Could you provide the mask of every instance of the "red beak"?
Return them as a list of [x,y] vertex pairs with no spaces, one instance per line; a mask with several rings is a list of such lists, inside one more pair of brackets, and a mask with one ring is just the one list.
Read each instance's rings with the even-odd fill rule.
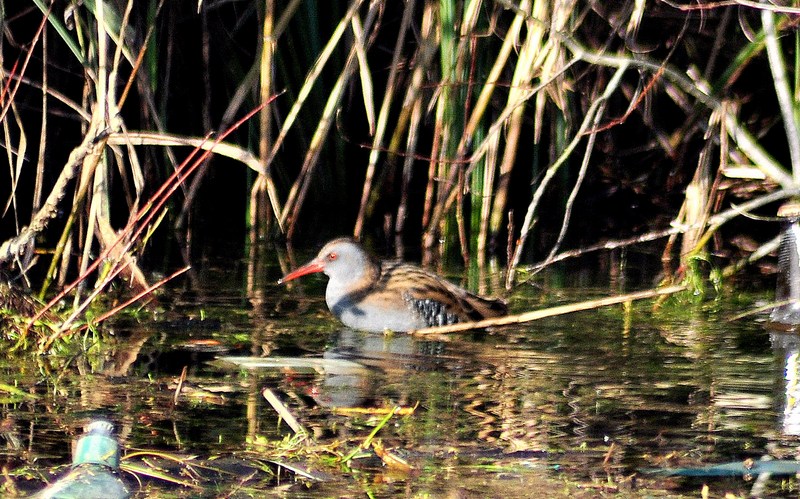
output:
[[324,271],[324,266],[319,262],[312,260],[312,261],[300,267],[281,278],[278,282],[278,284],[282,284],[286,282],[300,277],[308,274],[320,272]]

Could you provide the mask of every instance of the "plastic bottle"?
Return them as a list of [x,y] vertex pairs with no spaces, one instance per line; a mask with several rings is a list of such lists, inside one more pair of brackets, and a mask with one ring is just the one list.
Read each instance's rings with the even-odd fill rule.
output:
[[114,425],[104,420],[96,420],[89,423],[84,429],[84,434],[78,441],[73,456],[72,469],[52,484],[32,497],[39,499],[126,499],[131,496],[130,490],[118,474],[120,455],[118,442],[112,435]]

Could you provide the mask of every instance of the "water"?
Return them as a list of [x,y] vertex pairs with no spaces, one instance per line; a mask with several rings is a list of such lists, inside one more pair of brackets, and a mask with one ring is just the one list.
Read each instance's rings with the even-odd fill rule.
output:
[[[678,478],[642,473],[645,469],[693,466],[771,457],[794,459],[800,431],[800,343],[797,336],[767,330],[760,314],[731,322],[727,320],[769,295],[734,295],[706,305],[653,308],[650,300],[626,312],[620,307],[583,312],[480,334],[469,333],[431,340],[360,333],[339,326],[326,310],[323,297],[324,278],[309,278],[290,290],[273,284],[282,271],[271,265],[248,277],[248,266],[212,263],[161,295],[157,320],[122,319],[114,325],[114,336],[97,345],[87,336],[88,354],[67,358],[5,358],[0,365],[0,382],[18,389],[0,391],[5,445],[2,458],[9,475],[4,491],[38,489],[70,460],[70,440],[90,417],[102,415],[115,422],[126,454],[122,467],[135,468],[142,482],[138,497],[251,497],[271,493],[300,497],[357,496],[455,497],[638,496],[698,496],[704,483],[715,493],[748,494],[754,483],[743,478]],[[344,470],[334,459],[355,450],[384,415],[339,412],[351,407],[392,409],[417,407],[411,416],[394,417],[377,435],[384,446],[414,469],[392,469],[368,451]],[[556,288],[557,278],[542,277],[534,286],[522,286],[510,302],[515,312],[611,294],[609,288]],[[293,434],[261,395],[269,387],[314,438],[301,446],[288,440]],[[257,367],[220,361],[219,356],[246,357],[265,354],[286,359],[282,367]],[[768,482],[770,494],[797,494],[795,479],[774,478]],[[180,485],[142,474],[142,468],[173,476]],[[302,479],[274,463],[297,465],[311,477]],[[184,367],[187,373],[177,400],[174,394]],[[194,459],[179,463],[155,451]],[[317,366],[291,360],[313,358]]]

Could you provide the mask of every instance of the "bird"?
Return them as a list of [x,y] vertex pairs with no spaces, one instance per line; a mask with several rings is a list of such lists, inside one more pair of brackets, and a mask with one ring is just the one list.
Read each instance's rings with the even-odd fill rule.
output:
[[381,261],[375,258],[352,238],[342,237],[330,241],[324,245],[315,258],[280,279],[281,284],[309,274],[321,272],[329,277],[325,295],[328,308],[346,327],[369,332],[406,332],[427,327],[446,325],[506,315],[508,311],[507,304],[499,299],[482,297],[458,286],[433,273],[411,264],[394,261]]

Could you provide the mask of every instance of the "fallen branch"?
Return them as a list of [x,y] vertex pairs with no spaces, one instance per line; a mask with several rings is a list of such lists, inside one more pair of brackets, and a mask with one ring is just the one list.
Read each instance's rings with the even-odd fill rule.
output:
[[638,300],[673,294],[687,289],[686,285],[678,285],[664,288],[637,292],[575,303],[527,312],[521,314],[489,319],[473,322],[460,323],[444,326],[424,328],[410,331],[410,334],[418,336],[441,334],[466,331],[504,325],[520,324],[546,318],[575,312],[588,310]]

